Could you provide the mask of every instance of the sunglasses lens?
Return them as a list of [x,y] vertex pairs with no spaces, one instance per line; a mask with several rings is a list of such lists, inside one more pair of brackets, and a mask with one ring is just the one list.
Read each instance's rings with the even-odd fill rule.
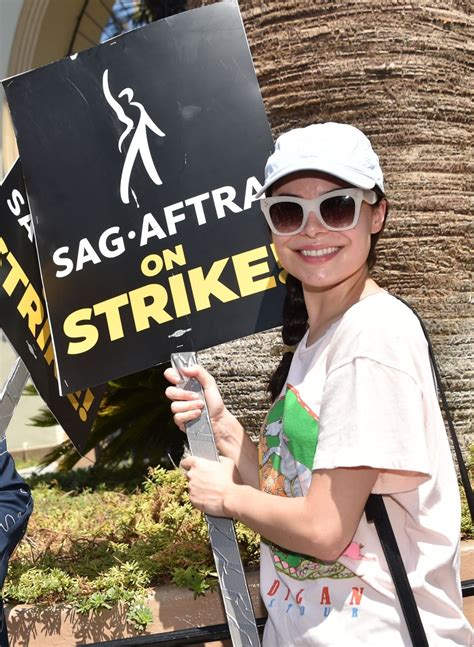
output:
[[282,201],[270,206],[270,215],[273,225],[278,232],[283,234],[293,232],[299,228],[303,220],[303,209],[299,204],[289,201]]
[[320,211],[322,219],[327,226],[336,229],[342,229],[351,226],[354,220],[355,208],[355,204],[354,199],[350,196],[334,196],[323,201],[320,206]]

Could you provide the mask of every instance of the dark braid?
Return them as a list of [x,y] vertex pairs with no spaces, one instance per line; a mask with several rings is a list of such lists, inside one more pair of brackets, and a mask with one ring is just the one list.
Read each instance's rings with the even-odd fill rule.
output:
[[[296,346],[303,337],[307,329],[308,323],[308,316],[303,294],[302,286],[300,281],[292,276],[288,274],[286,281],[287,294],[286,295],[283,308],[283,316],[282,337],[283,341],[286,346]],[[288,351],[284,353],[280,363],[270,379],[267,390],[273,402],[278,397],[286,381],[294,351]]]
[[368,269],[371,270],[376,263],[376,246],[379,238],[382,234],[388,217],[389,209],[389,203],[382,192],[376,187],[375,189],[378,196],[377,204],[373,206],[377,206],[383,197],[386,201],[386,209],[384,221],[382,227],[380,231],[376,233],[371,235],[371,242],[368,256],[367,261]]

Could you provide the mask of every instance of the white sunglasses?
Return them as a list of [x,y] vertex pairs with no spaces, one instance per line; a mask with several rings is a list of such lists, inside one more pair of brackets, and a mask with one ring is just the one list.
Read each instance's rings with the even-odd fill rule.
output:
[[372,190],[365,190],[358,188],[346,188],[329,192],[315,199],[309,200],[291,196],[278,196],[260,199],[261,209],[272,232],[276,235],[291,235],[299,233],[304,229],[310,213],[314,213],[321,224],[330,231],[342,231],[354,228],[358,223],[362,201],[372,205],[376,203],[378,198],[376,192]]

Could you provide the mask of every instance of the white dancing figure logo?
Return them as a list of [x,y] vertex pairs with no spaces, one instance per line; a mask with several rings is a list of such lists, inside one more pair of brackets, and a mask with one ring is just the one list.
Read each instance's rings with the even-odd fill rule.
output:
[[139,114],[137,123],[127,115],[121,105],[113,96],[109,88],[108,75],[108,68],[103,75],[102,84],[105,98],[116,114],[118,118],[126,127],[119,140],[118,145],[119,152],[123,153],[123,145],[129,134],[133,131],[125,157],[120,184],[120,196],[123,204],[129,204],[131,193],[138,207],[138,201],[134,191],[130,186],[130,181],[132,170],[138,155],[140,156],[146,171],[151,180],[157,185],[161,185],[162,181],[156,169],[151,154],[148,139],[148,131],[152,132],[161,137],[166,136],[153,121],[142,104],[133,100],[134,94],[132,88],[124,88],[118,96],[120,100],[124,95],[128,100],[129,105],[138,108]]

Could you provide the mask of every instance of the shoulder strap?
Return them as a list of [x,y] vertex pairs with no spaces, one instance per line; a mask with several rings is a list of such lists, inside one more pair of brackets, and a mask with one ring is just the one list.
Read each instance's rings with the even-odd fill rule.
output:
[[458,439],[455,430],[454,425],[447,401],[446,395],[441,380],[440,372],[436,361],[432,344],[423,320],[412,306],[403,299],[397,296],[396,298],[407,306],[417,318],[427,341],[430,359],[435,382],[444,411],[446,420],[450,433],[459,468],[462,483],[464,488],[469,509],[472,521],[474,519],[474,496],[473,491]]
[[408,629],[411,640],[414,647],[429,647],[412,589],[411,588],[398,546],[387,512],[382,496],[371,494],[368,499],[365,508],[367,520],[374,523],[395,587],[400,604]]

